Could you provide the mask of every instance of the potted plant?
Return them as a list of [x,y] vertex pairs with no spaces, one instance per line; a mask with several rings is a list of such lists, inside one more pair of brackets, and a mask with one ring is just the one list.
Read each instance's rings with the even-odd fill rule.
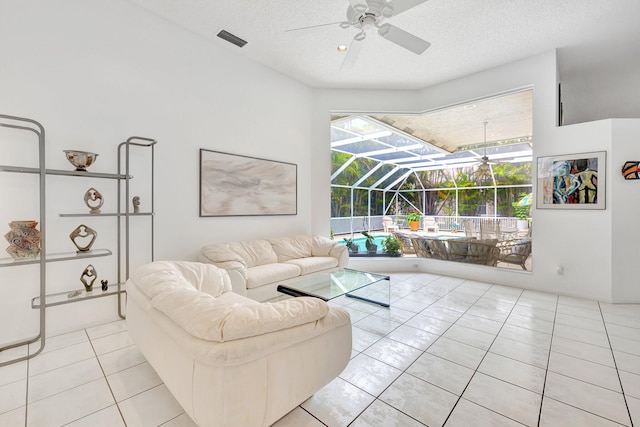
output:
[[[530,205],[522,205],[517,202],[512,202],[512,206],[514,207],[514,214],[517,219],[517,228],[520,230],[528,230],[528,219],[530,212]],[[528,195],[525,193],[521,193],[520,196],[521,199]]]
[[375,244],[375,241],[373,236],[367,232],[363,230],[362,235],[366,238],[365,245],[367,250],[370,255],[375,254],[377,251],[377,244]]
[[343,239],[348,250],[352,253],[358,253],[359,251],[359,247],[354,241],[353,243],[353,238],[343,238]]
[[411,212],[406,215],[406,219],[410,227],[411,231],[417,231],[419,228],[421,217],[420,213],[415,212]]
[[392,235],[388,235],[382,242],[383,250],[391,256],[396,257],[402,255],[400,250],[401,246],[401,242]]

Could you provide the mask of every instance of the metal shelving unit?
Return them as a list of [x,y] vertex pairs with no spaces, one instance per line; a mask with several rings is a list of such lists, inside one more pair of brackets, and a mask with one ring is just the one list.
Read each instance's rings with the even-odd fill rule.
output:
[[[38,334],[34,337],[0,348],[0,352],[6,350],[40,341],[40,347],[36,352],[1,363],[2,366],[31,358],[42,352],[45,344],[46,308],[114,295],[118,297],[118,316],[123,317],[121,296],[126,293],[124,286],[129,276],[130,260],[130,216],[150,217],[151,223],[151,261],[154,257],[154,152],[155,140],[141,137],[132,137],[118,146],[118,173],[114,174],[50,169],[45,169],[45,148],[44,127],[34,120],[4,115],[0,115],[0,126],[21,130],[34,132],[38,137],[39,149],[39,168],[0,165],[0,172],[39,174],[39,190],[40,214],[39,219],[41,238],[40,243],[41,253],[38,257],[26,260],[15,260],[11,258],[0,258],[0,267],[9,267],[33,264],[40,264],[40,294],[32,299],[31,306],[39,311],[40,321]],[[45,187],[47,175],[61,175],[74,177],[112,179],[118,181],[117,192],[117,212],[96,214],[84,213],[60,213],[59,217],[117,217],[117,245],[116,250],[118,283],[112,284],[111,289],[106,291],[98,290],[89,291],[76,289],[50,294],[46,294],[46,266],[48,262],[67,261],[78,259],[108,256],[114,254],[108,249],[93,249],[86,252],[46,253],[46,196]],[[134,213],[129,210],[130,185],[130,148],[135,147],[151,148],[151,211]],[[123,263],[122,253],[124,253],[124,268]]]

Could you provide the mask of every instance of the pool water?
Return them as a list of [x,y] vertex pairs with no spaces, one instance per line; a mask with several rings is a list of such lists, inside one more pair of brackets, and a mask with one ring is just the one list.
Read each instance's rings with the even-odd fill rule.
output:
[[[359,247],[359,251],[365,251],[366,249],[365,243],[367,239],[364,237],[360,237],[356,238],[353,238],[352,241]],[[382,251],[382,242],[386,239],[387,235],[376,235],[378,236],[374,236],[374,243],[378,245],[378,249]],[[346,246],[346,243],[343,239],[337,242],[341,244]]]

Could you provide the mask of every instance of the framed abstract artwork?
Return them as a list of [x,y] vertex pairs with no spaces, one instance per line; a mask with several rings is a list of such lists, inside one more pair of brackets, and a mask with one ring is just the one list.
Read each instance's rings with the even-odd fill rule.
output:
[[557,156],[541,157],[537,158],[537,188],[536,207],[544,209],[605,209],[606,167],[606,151],[601,151]]
[[291,215],[297,215],[297,165],[295,164],[201,149],[200,154],[200,217],[221,216]]

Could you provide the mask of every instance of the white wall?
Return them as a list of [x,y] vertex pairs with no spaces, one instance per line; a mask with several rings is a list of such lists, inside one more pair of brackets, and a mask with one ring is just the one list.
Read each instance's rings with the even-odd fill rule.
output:
[[[69,169],[62,150],[72,148],[101,153],[91,171],[115,173],[117,145],[129,136],[138,135],[157,139],[156,160],[156,259],[196,259],[199,248],[208,242],[273,236],[289,232],[309,232],[311,217],[310,171],[311,155],[309,147],[312,93],[307,87],[181,29],[124,0],[64,0],[53,2],[29,0],[3,2],[0,17],[0,113],[36,118],[47,130],[46,159],[48,168]],[[298,167],[298,216],[207,218],[198,218],[199,149],[202,148],[296,163]],[[0,343],[22,337],[36,328],[36,311],[30,309],[30,298],[37,294],[33,272],[21,267],[0,269]],[[59,212],[76,211],[90,182],[52,177],[48,199],[49,245],[74,250],[68,237],[79,221],[58,218]],[[48,332],[72,329],[117,318],[114,297],[48,308]],[[48,293],[83,287],[78,279],[87,262],[49,263]],[[15,219],[37,216],[37,206],[18,210],[4,199],[0,207],[0,225]],[[113,247],[114,221],[88,219],[99,234],[98,242]],[[93,258],[100,277],[115,277],[113,256],[110,260]],[[12,141],[0,140],[0,164],[11,163]],[[94,181],[109,194],[111,184]],[[114,196],[106,193],[105,210]],[[1,190],[8,190],[7,181],[0,181]],[[136,242],[145,245],[143,234]]]
[[[556,127],[557,108],[557,73],[555,52],[550,52],[452,81],[414,93],[391,93],[368,91],[318,91],[314,113],[313,149],[315,153],[314,158],[329,158],[329,110],[379,112],[426,111],[527,87],[533,87],[533,157],[611,149],[610,121],[562,127]],[[611,234],[612,210],[596,211],[576,211],[538,210],[533,207],[532,214],[534,225],[533,272],[529,273],[431,260],[420,260],[420,269],[424,271],[528,288],[608,301],[612,300],[611,275]],[[314,231],[328,234],[329,220],[328,164],[317,161],[314,165],[314,193],[321,194],[322,198],[314,201]],[[400,262],[379,264],[382,269],[414,269],[414,263]],[[354,266],[362,268],[374,267],[363,260],[353,260]],[[557,273],[558,265],[564,268],[564,276]]]

